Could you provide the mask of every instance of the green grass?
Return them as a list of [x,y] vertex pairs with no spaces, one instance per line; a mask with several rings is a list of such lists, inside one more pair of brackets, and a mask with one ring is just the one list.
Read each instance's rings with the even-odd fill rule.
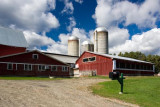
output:
[[119,94],[120,89],[120,85],[117,80],[109,81],[100,83],[93,86],[90,88],[92,89],[94,94],[97,94],[104,97],[113,98],[121,100],[127,102],[140,105],[142,107],[156,107],[160,106],[160,77],[125,77],[128,78],[124,80],[124,92],[123,94]]
[[57,80],[66,79],[70,79],[68,78],[62,78],[58,77],[56,78],[42,77],[13,77],[9,76],[11,77],[7,76],[2,76],[4,77],[0,77],[0,80]]

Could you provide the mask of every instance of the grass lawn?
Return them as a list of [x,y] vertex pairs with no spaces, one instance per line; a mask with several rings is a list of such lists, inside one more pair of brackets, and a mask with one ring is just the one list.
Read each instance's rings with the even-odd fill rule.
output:
[[68,78],[63,78],[59,77],[55,78],[43,77],[13,77],[9,76],[11,77],[7,76],[2,76],[4,77],[0,77],[0,80],[57,80],[66,79],[70,79]]
[[126,77],[126,79],[124,81],[124,92],[123,94],[119,94],[120,89],[120,85],[117,80],[109,81],[100,83],[93,86],[90,88],[92,89],[94,94],[97,94],[104,97],[113,98],[121,100],[127,102],[140,105],[142,107],[156,107],[160,106],[160,77]]

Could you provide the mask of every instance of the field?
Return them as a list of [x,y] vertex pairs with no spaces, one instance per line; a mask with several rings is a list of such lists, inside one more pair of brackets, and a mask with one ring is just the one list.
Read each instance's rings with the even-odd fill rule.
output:
[[95,95],[96,94],[97,94],[104,97],[112,98],[120,100],[131,103],[140,105],[142,107],[156,107],[160,105],[160,77],[126,77],[126,79],[124,81],[124,92],[123,94],[119,94],[120,89],[120,85],[117,80],[109,81],[102,82],[90,87]]

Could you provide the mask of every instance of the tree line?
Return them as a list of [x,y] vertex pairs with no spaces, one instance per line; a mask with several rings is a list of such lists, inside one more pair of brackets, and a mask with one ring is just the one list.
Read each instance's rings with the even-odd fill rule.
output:
[[142,53],[137,51],[138,52],[127,52],[123,53],[121,52],[117,55],[119,56],[132,58],[145,61],[154,63],[155,65],[155,73],[159,73],[160,71],[160,56],[156,55],[150,55],[152,54],[146,55]]

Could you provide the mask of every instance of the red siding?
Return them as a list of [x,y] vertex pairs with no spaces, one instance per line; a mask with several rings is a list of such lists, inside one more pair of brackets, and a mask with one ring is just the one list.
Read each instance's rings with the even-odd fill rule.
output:
[[[79,71],[81,72],[96,71],[97,71],[97,75],[108,75],[110,71],[111,72],[114,71],[118,71],[122,73],[124,73],[124,75],[152,75],[154,74],[153,70],[139,70],[133,69],[127,70],[126,68],[122,68],[120,69],[116,68],[116,70],[113,70],[113,62],[111,58],[106,57],[92,53],[86,52],[85,51],[77,61],[76,63],[79,67]],[[136,62],[123,60],[115,59],[117,63],[118,62],[122,62],[128,64],[138,64],[139,66],[144,65],[148,67],[153,67],[153,64],[148,63]],[[83,62],[83,58],[91,57],[95,56],[96,56],[96,61],[92,62]]]
[[[112,71],[112,66],[113,64],[112,59],[98,55],[97,55],[90,53],[86,52],[83,54],[82,55],[77,61],[76,64],[80,65],[79,66],[79,71],[81,72],[85,71],[83,72],[88,71],[97,71],[97,75],[108,75],[110,71],[111,73]],[[95,56],[96,56],[96,61],[90,62],[83,62],[83,58],[91,57]]]
[[[62,71],[62,66],[66,66],[70,67],[68,65],[63,63],[59,61],[49,57],[39,52],[35,51],[34,52],[30,52],[22,54],[19,54],[12,56],[0,58],[0,75],[7,75],[24,76],[69,76],[69,67],[67,71]],[[50,66],[48,67],[50,68],[44,71],[39,71],[38,68],[38,64],[42,64]],[[24,70],[24,64],[32,64],[32,71],[28,71]],[[9,62],[13,63],[13,70],[7,70],[7,63],[4,62]],[[53,65],[57,65],[58,69],[57,71],[51,71],[51,66]],[[33,59],[32,56],[34,54],[38,54],[38,59]],[[17,70],[16,67],[16,63],[17,65]]]
[[16,47],[3,45],[0,45],[0,56],[3,56],[13,54],[24,52],[26,51],[26,48],[22,47]]

